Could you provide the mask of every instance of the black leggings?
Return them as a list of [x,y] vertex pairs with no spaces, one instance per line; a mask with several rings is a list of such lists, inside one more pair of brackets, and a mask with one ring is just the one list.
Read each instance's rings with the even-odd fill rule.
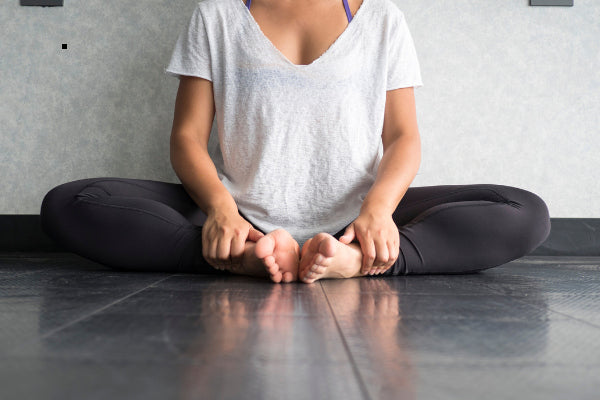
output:
[[[66,250],[113,268],[132,270],[228,274],[210,266],[202,256],[202,227],[207,217],[187,193],[181,184],[139,179],[100,177],[68,182],[55,187],[46,194],[41,205],[41,222],[43,231]],[[550,231],[550,222],[548,209],[544,201],[534,193],[515,187],[492,184],[471,184],[410,187],[393,214],[393,218],[400,231],[400,252],[396,263],[383,275],[428,274],[450,274],[472,272],[504,264],[527,254],[544,242]],[[337,239],[344,233],[345,228],[334,234]]]

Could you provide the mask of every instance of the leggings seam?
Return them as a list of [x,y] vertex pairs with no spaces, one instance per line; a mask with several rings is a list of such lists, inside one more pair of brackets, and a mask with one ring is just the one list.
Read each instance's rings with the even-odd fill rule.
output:
[[[80,191],[76,196],[85,197],[86,197],[86,194],[83,194],[82,196],[81,191],[82,191],[89,187],[93,187],[91,186],[95,183],[91,183],[83,187]],[[96,187],[99,189],[103,191],[110,196],[112,196],[112,194],[106,190],[107,189],[100,187]],[[87,197],[89,197],[88,195]]]
[[170,224],[177,226],[181,229],[187,229],[191,230],[195,229],[195,225],[191,224],[192,226],[188,227],[188,226],[178,224],[171,221],[167,219],[160,215],[153,213],[149,211],[132,207],[105,204],[92,201],[83,198],[79,198],[75,201],[84,202],[93,205],[104,207],[113,208],[118,208],[137,211],[153,216],[162,220]]
[[[123,180],[127,178],[121,179],[112,179],[108,178],[110,179],[99,179],[92,182],[86,185],[82,190],[95,184],[99,182],[115,182],[124,183],[144,189],[148,191],[162,195],[163,193],[148,188],[133,182]],[[159,182],[162,183],[177,185],[181,185],[179,184],[167,182]],[[106,192],[110,195],[113,195],[107,191],[107,190],[103,188],[99,188]]]
[[[185,249],[182,249],[179,256],[177,266],[177,271],[180,271],[181,269],[181,265],[182,259],[184,252]],[[185,235],[183,235],[185,234],[181,235],[174,246],[174,248],[177,248],[182,239]],[[182,225],[177,231],[176,234],[180,232],[183,227]]]
[[[435,215],[440,212],[447,210],[447,208],[443,208],[441,209],[436,211],[426,216],[425,217],[414,222],[410,222],[407,224],[402,227],[411,227],[426,220],[432,216]],[[497,202],[493,202],[490,204],[475,204],[477,205],[471,204],[455,205],[454,207],[458,208],[461,207],[468,207],[487,206],[491,206],[499,204],[505,204],[503,203]],[[451,204],[452,202],[448,203],[443,203],[446,204]]]
[[433,200],[445,197],[459,193],[469,191],[480,190],[484,190],[489,191],[494,193],[502,199],[505,204],[511,204],[512,201],[503,196],[494,189],[486,188],[463,188],[452,192],[428,198],[426,201],[416,202],[412,205],[407,205],[402,208],[409,208],[415,206],[420,205],[431,200]]
[[[421,263],[424,263],[424,259],[421,253],[418,248],[414,243],[408,236],[404,235],[405,237],[411,244],[415,250],[418,256],[421,261]],[[406,259],[403,253],[404,260],[404,264],[405,270],[404,275],[408,275],[409,274],[408,269],[408,267]]]

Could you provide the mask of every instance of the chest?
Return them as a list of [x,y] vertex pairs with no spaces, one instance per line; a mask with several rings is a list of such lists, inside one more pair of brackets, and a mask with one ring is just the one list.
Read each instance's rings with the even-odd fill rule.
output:
[[[291,63],[298,65],[308,65],[325,53],[345,30],[349,23],[342,1],[332,1],[319,6],[309,5],[280,6],[274,7],[260,0],[253,0],[250,9],[250,13],[259,27],[266,39],[270,41]],[[351,14],[355,13],[363,0],[348,0]]]

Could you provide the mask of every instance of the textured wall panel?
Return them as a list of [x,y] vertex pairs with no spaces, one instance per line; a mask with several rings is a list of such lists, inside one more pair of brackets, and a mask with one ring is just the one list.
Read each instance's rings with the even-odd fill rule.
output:
[[[600,40],[600,2],[579,1],[574,7],[530,7],[527,1],[463,0],[453,1],[394,0],[404,12],[416,45],[425,86],[416,90],[419,125],[423,143],[421,168],[412,185],[496,183],[521,187],[537,193],[547,202],[552,217],[600,217],[600,186],[594,172],[600,168],[600,131]],[[37,214],[44,194],[59,183],[88,177],[115,176],[179,182],[169,163],[169,137],[178,80],[163,74],[180,31],[188,21],[197,0],[125,2],[113,0],[66,1],[64,7],[20,7],[17,1],[0,3],[0,24],[3,28],[3,39],[0,43],[0,130],[0,180],[3,190],[0,200],[0,214]]]

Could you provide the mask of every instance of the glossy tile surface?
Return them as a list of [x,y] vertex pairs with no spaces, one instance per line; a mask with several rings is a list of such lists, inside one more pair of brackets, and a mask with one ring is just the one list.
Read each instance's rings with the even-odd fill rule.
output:
[[328,280],[311,284],[274,284],[257,279],[235,276],[118,272],[69,253],[0,253],[0,395],[1,399],[189,399],[194,398],[247,399],[467,399],[545,398],[596,399],[600,385],[600,257],[528,257],[476,274]]

